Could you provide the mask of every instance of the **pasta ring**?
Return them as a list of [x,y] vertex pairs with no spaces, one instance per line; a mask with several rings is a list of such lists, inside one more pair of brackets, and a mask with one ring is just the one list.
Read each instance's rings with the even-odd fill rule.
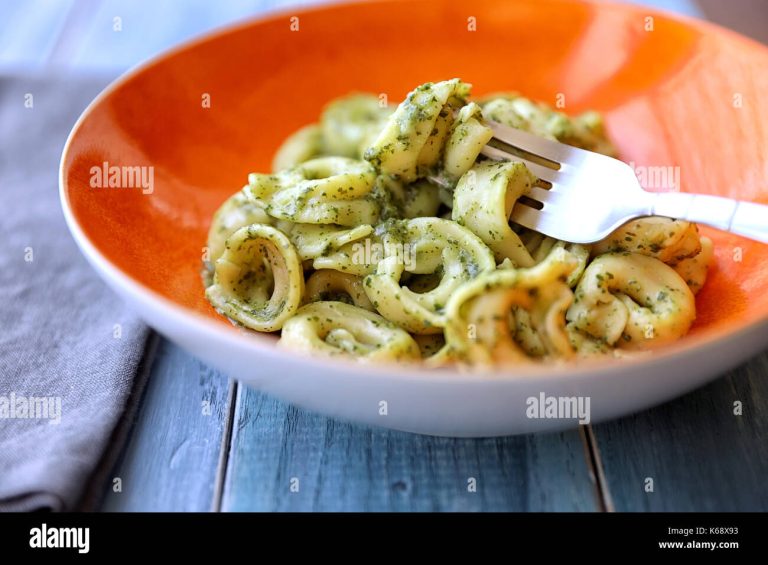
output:
[[225,251],[215,263],[214,284],[207,288],[206,296],[217,311],[234,321],[250,329],[266,332],[279,330],[283,325],[299,308],[304,289],[304,282],[302,264],[294,247],[285,235],[273,227],[259,224],[239,228],[227,241]]
[[635,253],[606,253],[595,258],[586,269],[576,289],[576,300],[567,313],[567,321],[576,329],[603,340],[610,345],[617,344],[624,348],[641,349],[653,344],[658,345],[677,339],[686,334],[695,318],[695,302],[693,293],[677,272],[658,259]]
[[618,228],[607,237],[593,245],[593,252],[595,256],[611,252],[631,252],[653,257],[669,265],[673,266],[686,259],[696,256],[701,250],[701,244],[696,224],[686,221],[656,216],[650,216],[637,219],[627,223]]
[[371,146],[364,152],[364,158],[374,164],[379,171],[384,174],[395,175],[405,182],[411,182],[425,175],[438,164],[447,137],[453,120],[453,111],[464,105],[471,86],[456,79],[434,83],[426,83],[409,93],[407,97],[389,117],[383,129]]
[[249,175],[249,185],[246,190],[250,197],[264,208],[269,215],[279,219],[300,223],[319,224],[336,224],[344,226],[353,226],[376,223],[379,215],[379,205],[370,195],[376,178],[375,169],[368,162],[342,157],[320,157],[305,162],[293,168],[271,175],[253,173]]
[[364,291],[362,278],[350,274],[332,270],[325,269],[316,271],[306,280],[304,303],[323,301],[335,301],[348,302],[335,297],[339,295],[346,297],[353,305],[375,313],[375,309]]
[[225,250],[225,244],[230,235],[240,228],[255,223],[270,224],[273,220],[260,206],[250,201],[242,189],[234,194],[223,203],[214,215],[210,227],[207,241],[209,262],[213,264]]
[[702,289],[706,281],[708,274],[708,269],[714,255],[714,249],[712,240],[707,237],[701,237],[700,241],[701,249],[700,253],[690,258],[684,259],[673,266],[673,268],[683,279],[695,295]]
[[[447,311],[446,339],[455,356],[464,363],[489,366],[521,363],[529,361],[533,358],[570,357],[575,354],[565,327],[565,312],[573,300],[573,293],[564,281],[577,265],[576,260],[563,249],[556,249],[540,264],[528,269],[506,269],[485,273],[460,288],[449,301]],[[525,326],[521,324],[520,318],[524,318]]]
[[586,245],[565,242],[531,231],[521,237],[536,264],[546,260],[547,257],[557,249],[564,249],[576,262],[576,268],[571,272],[566,281],[570,288],[575,288],[589,263],[590,253],[590,247]]
[[454,192],[452,219],[472,231],[494,251],[496,259],[500,262],[507,258],[512,260],[517,267],[531,267],[535,263],[519,236],[513,231],[509,224],[509,217],[518,198],[526,194],[536,179],[522,162],[506,162],[488,161],[475,165],[462,176]]
[[452,363],[451,351],[446,342],[443,334],[419,334],[412,336],[420,348],[422,360],[424,364],[427,368],[437,368],[446,366]]
[[322,145],[322,132],[318,124],[311,124],[300,129],[287,138],[279,148],[273,159],[272,166],[273,172],[278,172],[295,167],[304,162],[313,158],[320,156]]
[[327,356],[349,355],[359,361],[367,362],[390,361],[416,361],[421,357],[418,345],[408,333],[377,314],[342,302],[329,301],[311,303],[303,307],[283,325],[279,346]]
[[369,225],[362,225],[352,228],[344,228],[340,226],[329,224],[295,224],[285,221],[281,221],[275,226],[287,235],[296,248],[302,261],[307,260],[312,260],[330,255],[347,244],[364,238],[373,232],[373,227]]
[[[394,223],[393,229],[383,234],[385,257],[378,263],[375,273],[368,275],[364,282],[366,293],[378,311],[385,317],[411,332],[419,334],[439,333],[445,325],[445,307],[451,295],[463,284],[483,272],[495,269],[495,262],[492,253],[480,239],[467,229],[451,221],[437,218],[418,218]],[[417,275],[441,274],[435,287],[424,292],[417,292],[401,284],[401,277],[407,272]]]
[[456,182],[474,165],[483,148],[493,136],[493,130],[485,123],[480,106],[474,103],[470,103],[460,109],[457,115],[449,136],[445,144],[441,172],[443,179],[447,181],[450,186],[455,186]]
[[336,99],[326,106],[323,112],[321,121],[323,148],[326,154],[356,158],[361,158],[364,151],[377,135],[383,126],[386,119],[395,109],[384,104],[378,96],[370,94],[352,94],[343,98]]

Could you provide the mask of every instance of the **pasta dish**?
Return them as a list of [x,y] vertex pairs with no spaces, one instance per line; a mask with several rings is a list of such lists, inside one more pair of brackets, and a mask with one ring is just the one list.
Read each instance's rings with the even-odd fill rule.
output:
[[700,236],[696,224],[656,216],[632,220],[595,245],[562,242],[509,222],[512,209],[539,180],[519,161],[491,161],[479,153],[492,136],[488,120],[588,150],[615,155],[598,112],[570,116],[516,94],[499,94],[470,102],[470,85],[455,79],[418,86],[395,108],[373,94],[354,94],[330,102],[317,123],[302,128],[287,139],[275,155],[272,173],[251,173],[244,188],[230,197],[214,215],[209,235],[205,277],[207,298],[216,310],[239,326],[259,332],[280,332],[279,346],[323,356],[341,355],[368,362],[396,360],[424,363],[428,366],[502,367],[531,362],[554,362],[598,355],[620,356],[669,343],[685,335],[696,317],[695,294],[703,287],[713,252],[711,240]]

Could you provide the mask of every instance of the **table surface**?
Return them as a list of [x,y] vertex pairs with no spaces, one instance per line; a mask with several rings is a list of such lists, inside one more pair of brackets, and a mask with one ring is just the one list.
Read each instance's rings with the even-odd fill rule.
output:
[[[112,511],[374,510],[633,511],[650,510],[689,511],[768,510],[768,379],[768,352],[703,388],[657,408],[607,423],[556,433],[484,439],[435,438],[354,425],[295,408],[235,382],[162,338],[155,337],[144,363],[149,376],[127,440],[110,477],[99,508]],[[115,74],[158,51],[207,29],[268,10],[308,3],[288,0],[208,2],[204,0],[177,2],[131,2],[127,0],[27,0],[0,5],[0,72],[64,72]],[[694,16],[712,15],[692,0],[644,2]],[[116,16],[120,18],[122,31],[112,29]],[[733,413],[736,401],[741,402],[741,414]]]

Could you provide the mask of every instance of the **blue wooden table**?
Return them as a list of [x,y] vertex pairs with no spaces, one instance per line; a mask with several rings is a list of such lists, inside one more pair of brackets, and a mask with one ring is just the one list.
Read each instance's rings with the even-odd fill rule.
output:
[[[245,510],[460,510],[605,511],[666,510],[768,510],[768,353],[760,356],[708,386],[666,405],[612,422],[559,433],[476,440],[425,437],[358,426],[299,410],[232,381],[162,338],[154,336],[145,358],[146,386],[137,388],[138,404],[116,463],[106,468],[107,490],[96,497],[102,510],[240,511]],[[304,2],[272,1],[205,2],[132,2],[125,0],[34,0],[0,5],[0,72],[67,72],[114,75],[142,59],[189,36],[245,16]],[[645,2],[692,15],[704,16],[694,0]],[[741,413],[734,413],[734,402],[741,402]]]

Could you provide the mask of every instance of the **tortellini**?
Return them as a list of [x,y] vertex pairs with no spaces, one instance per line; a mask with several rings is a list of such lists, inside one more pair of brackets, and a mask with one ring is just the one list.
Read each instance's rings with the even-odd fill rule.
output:
[[[454,222],[436,218],[417,218],[400,222],[383,236],[385,252],[383,259],[379,261],[375,272],[365,278],[364,283],[366,293],[378,311],[384,316],[411,332],[418,334],[439,333],[446,323],[445,307],[452,294],[463,284],[481,273],[495,269],[495,262],[490,251],[477,236]],[[413,275],[426,276],[433,279],[422,289],[411,283],[403,284],[401,279],[406,272]]]
[[531,267],[534,261],[519,236],[512,229],[509,223],[509,217],[518,198],[526,194],[536,179],[522,162],[503,162],[491,161],[478,164],[462,177],[455,190],[452,217],[454,221],[468,228],[485,242],[493,251],[498,262],[509,259],[518,267]]
[[714,254],[714,248],[712,240],[707,237],[700,238],[701,251],[697,254],[677,262],[673,267],[674,269],[686,283],[694,294],[697,294],[703,287],[706,281],[709,266],[712,261]]
[[301,308],[283,327],[280,345],[289,348],[316,354],[331,356],[342,355],[355,357],[357,360],[370,362],[384,360],[414,361],[419,359],[421,354],[418,345],[407,332],[377,314],[342,302],[325,301],[312,303]]
[[578,283],[589,262],[590,252],[589,246],[580,244],[568,243],[530,231],[529,231],[522,236],[526,246],[536,264],[543,262],[554,253],[561,253],[557,250],[562,248],[572,261],[575,262],[575,267],[568,276],[565,282],[572,288]]
[[367,94],[356,94],[335,100],[325,107],[321,120],[322,147],[323,152],[329,155],[342,156],[360,159],[367,148],[379,133],[393,109],[382,103],[382,98]]
[[464,173],[471,169],[482,149],[493,136],[493,131],[485,123],[480,106],[474,103],[469,103],[458,112],[445,145],[442,167],[442,175],[445,181],[454,186]]
[[358,276],[363,276],[374,273],[378,263],[384,256],[384,246],[382,236],[388,225],[387,223],[378,225],[372,234],[362,239],[349,242],[335,250],[317,257],[313,262],[313,268],[318,270],[330,269]]
[[537,135],[581,148],[613,156],[617,153],[605,134],[602,116],[595,112],[586,112],[578,116],[570,117],[560,112],[553,110],[543,103],[536,103],[516,94],[494,95],[483,104],[483,116],[487,119]]
[[427,83],[412,91],[388,119],[383,129],[371,146],[365,152],[364,157],[376,166],[381,173],[394,175],[406,182],[411,182],[431,172],[440,159],[445,141],[450,134],[453,121],[453,112],[465,105],[470,86],[456,79],[433,84]]
[[420,349],[422,361],[424,365],[430,368],[436,368],[448,365],[454,361],[449,347],[443,334],[418,334],[413,336]]
[[701,251],[701,244],[696,225],[690,222],[660,217],[647,217],[631,221],[617,229],[602,240],[594,244],[593,251],[595,255],[616,251],[626,251],[645,255],[656,258],[670,265],[674,265],[682,260],[693,257]]
[[278,221],[276,226],[284,232],[295,246],[302,261],[313,260],[329,255],[347,244],[368,237],[373,231],[373,227],[369,225],[363,225],[352,228],[347,228],[331,224],[295,224],[283,221]]
[[604,342],[609,345],[618,345],[624,348],[641,349],[678,339],[687,333],[695,317],[695,300],[692,292],[677,272],[657,259],[636,253],[608,253],[595,258],[586,269],[575,291],[576,298],[566,317],[572,327]]
[[386,119],[393,110],[381,97],[370,94],[354,94],[334,100],[326,106],[321,116],[320,123],[303,127],[287,138],[278,150],[273,160],[272,171],[277,172],[294,167],[310,159],[325,156],[338,156],[359,159],[381,129]]
[[315,271],[307,280],[306,287],[305,302],[332,301],[346,302],[370,311],[376,311],[364,290],[363,281],[360,277],[328,269]]
[[251,173],[246,191],[252,200],[265,210],[271,217],[294,222],[316,224],[336,224],[346,226],[377,223],[380,207],[370,196],[377,175],[372,166],[364,162],[342,157],[321,157],[303,163],[293,168],[270,175]]
[[389,219],[425,217],[435,216],[440,206],[439,187],[425,180],[418,180],[413,183],[406,184],[393,177],[383,175],[378,177],[373,190],[374,197],[378,199],[382,210],[380,218],[384,221]]
[[227,200],[214,215],[208,235],[208,256],[211,263],[215,262],[224,251],[226,240],[239,228],[252,224],[269,224],[273,221],[263,208],[250,201],[244,191],[239,191]]
[[295,314],[300,305],[304,289],[304,280],[302,266],[295,248],[284,234],[271,226],[260,224],[253,224],[239,229],[227,239],[225,252],[215,261],[214,282],[206,291],[206,297],[217,310],[231,319],[249,328],[261,331],[275,331],[280,329],[288,318]]
[[713,254],[712,243],[708,238],[700,238],[696,224],[662,217],[646,217],[629,222],[592,246],[592,254],[597,255],[614,251],[626,251],[653,257],[673,267],[681,276],[695,294],[700,290],[705,283],[709,264]]
[[464,362],[473,365],[501,365],[516,364],[537,358],[569,358],[575,353],[566,330],[565,313],[573,300],[573,293],[564,281],[578,264],[564,249],[560,248],[539,265],[525,269],[502,269],[485,273],[460,288],[450,299],[447,310],[446,339],[454,354]]
[[306,161],[316,157],[322,156],[323,152],[322,137],[322,129],[317,125],[311,125],[300,129],[289,137],[280,147],[273,160],[272,168],[273,172],[277,172],[287,169],[293,168]]
[[363,363],[394,361],[418,363],[427,368],[501,368],[527,363],[553,363],[597,356],[622,357],[684,337],[696,317],[694,294],[702,289],[714,253],[711,239],[700,237],[695,223],[653,217],[631,221],[594,245],[569,244],[510,222],[514,206],[523,204],[532,186],[545,186],[520,160],[490,161],[481,153],[493,136],[492,121],[607,155],[615,154],[599,114],[590,111],[573,118],[516,94],[494,95],[477,103],[469,101],[470,85],[456,79],[417,86],[398,107],[387,106],[385,95],[353,94],[330,102],[317,121],[290,135],[274,157],[272,174],[251,173],[246,186],[223,203],[211,220],[203,280],[211,306],[245,330],[280,333],[279,346],[316,356],[349,358]]

